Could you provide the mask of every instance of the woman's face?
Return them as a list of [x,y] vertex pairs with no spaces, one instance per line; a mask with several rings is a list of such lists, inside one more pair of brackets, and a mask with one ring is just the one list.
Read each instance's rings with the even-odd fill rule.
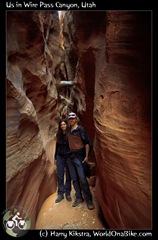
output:
[[60,125],[62,131],[65,131],[67,127],[67,125],[63,120]]

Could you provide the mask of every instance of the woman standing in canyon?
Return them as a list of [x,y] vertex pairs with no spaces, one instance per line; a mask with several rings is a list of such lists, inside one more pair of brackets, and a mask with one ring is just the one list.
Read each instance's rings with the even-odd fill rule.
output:
[[[66,198],[68,201],[72,201],[72,199],[70,195],[71,189],[71,179],[67,163],[67,159],[70,152],[67,137],[67,130],[68,124],[67,120],[63,119],[61,120],[60,120],[57,134],[56,139],[57,143],[56,144],[56,150],[55,157],[57,165],[57,175],[58,191],[58,195],[56,201],[55,199],[55,203],[59,203],[63,198],[64,200],[64,192],[66,196]],[[66,171],[66,180],[64,183],[64,175]]]

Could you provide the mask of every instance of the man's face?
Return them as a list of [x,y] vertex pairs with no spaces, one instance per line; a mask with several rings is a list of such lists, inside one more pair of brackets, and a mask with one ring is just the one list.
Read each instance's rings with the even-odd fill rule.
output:
[[70,126],[73,126],[76,122],[76,118],[69,118],[69,122]]

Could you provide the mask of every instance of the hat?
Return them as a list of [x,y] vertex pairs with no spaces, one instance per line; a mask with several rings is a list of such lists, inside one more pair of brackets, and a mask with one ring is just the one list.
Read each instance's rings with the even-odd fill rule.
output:
[[75,113],[73,112],[71,112],[70,114],[69,112],[68,119],[72,118],[76,118],[77,117]]

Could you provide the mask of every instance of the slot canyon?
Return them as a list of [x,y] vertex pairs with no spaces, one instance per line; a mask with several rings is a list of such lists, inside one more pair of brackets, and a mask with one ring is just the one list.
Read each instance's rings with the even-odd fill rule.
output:
[[31,219],[31,228],[35,228],[38,215],[43,204],[57,189],[56,167],[54,157],[56,143],[55,138],[58,127],[58,122],[61,117],[66,117],[71,110],[78,115],[80,123],[86,130],[93,143],[93,153],[91,157],[93,174],[89,180],[91,186],[95,191],[95,198],[110,229],[152,229],[152,177],[151,134],[151,11],[108,11],[63,11],[60,18],[57,11],[7,11],[6,40],[6,60],[7,64],[6,95],[6,195],[7,207],[13,206],[24,206]]

